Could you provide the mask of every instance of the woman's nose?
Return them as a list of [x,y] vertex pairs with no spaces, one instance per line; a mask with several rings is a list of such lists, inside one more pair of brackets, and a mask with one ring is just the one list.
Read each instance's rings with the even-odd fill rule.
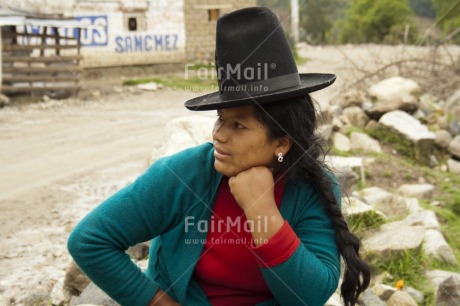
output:
[[224,126],[224,122],[222,121],[223,122],[216,121],[216,122],[213,129],[213,133],[212,135],[214,140],[217,140],[221,142],[225,141],[226,137],[225,138]]

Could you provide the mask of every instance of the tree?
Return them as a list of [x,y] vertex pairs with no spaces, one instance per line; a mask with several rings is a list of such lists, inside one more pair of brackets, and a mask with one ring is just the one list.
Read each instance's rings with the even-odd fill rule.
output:
[[423,17],[429,18],[431,19],[435,17],[435,12],[432,6],[431,0],[409,0],[409,5],[416,15]]
[[312,43],[325,43],[329,41],[329,35],[334,25],[337,16],[340,15],[348,1],[344,0],[307,0],[301,4],[299,9],[300,13],[300,27],[304,37],[300,37]]
[[[455,30],[460,28],[460,0],[432,0],[433,6],[436,12],[436,19],[441,29],[446,35],[453,34]],[[458,33],[455,38],[454,41],[458,43],[460,42],[460,33]]]
[[350,9],[348,10],[346,18],[342,25],[341,37],[341,41],[345,43],[361,43],[370,42],[379,43],[383,42],[390,43],[396,43],[400,41],[404,34],[404,29],[407,24],[411,24],[411,19],[414,14],[410,8],[406,0],[353,0]]

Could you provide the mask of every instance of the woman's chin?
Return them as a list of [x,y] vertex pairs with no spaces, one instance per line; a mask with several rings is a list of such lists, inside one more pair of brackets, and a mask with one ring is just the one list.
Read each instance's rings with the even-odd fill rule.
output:
[[215,170],[225,176],[230,177],[235,176],[238,172],[234,169],[223,163],[217,160],[215,160],[214,167],[215,165]]

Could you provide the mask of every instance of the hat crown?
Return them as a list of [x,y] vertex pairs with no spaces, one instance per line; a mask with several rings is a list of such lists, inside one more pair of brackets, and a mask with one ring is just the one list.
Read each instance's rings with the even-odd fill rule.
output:
[[[265,87],[266,91],[278,90],[280,84],[285,87],[300,86],[298,72],[292,52],[280,22],[273,11],[264,7],[252,7],[243,9],[222,16],[217,20],[216,41],[216,67],[221,95],[229,99],[236,99],[242,92],[234,89],[246,84],[255,85],[241,89],[247,93],[251,94],[255,91],[260,91],[259,85]],[[273,78],[272,82],[268,81]]]

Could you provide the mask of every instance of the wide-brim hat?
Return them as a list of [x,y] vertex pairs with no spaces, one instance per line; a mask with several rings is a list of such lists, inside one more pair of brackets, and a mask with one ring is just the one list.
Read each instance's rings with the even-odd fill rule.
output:
[[188,109],[198,111],[271,103],[301,96],[327,87],[334,83],[336,78],[335,74],[315,73],[309,73],[299,74],[296,65],[292,52],[283,29],[275,13],[270,9],[263,7],[252,7],[239,10],[223,15],[217,20],[215,62],[218,81],[219,91],[194,98],[184,103]]

